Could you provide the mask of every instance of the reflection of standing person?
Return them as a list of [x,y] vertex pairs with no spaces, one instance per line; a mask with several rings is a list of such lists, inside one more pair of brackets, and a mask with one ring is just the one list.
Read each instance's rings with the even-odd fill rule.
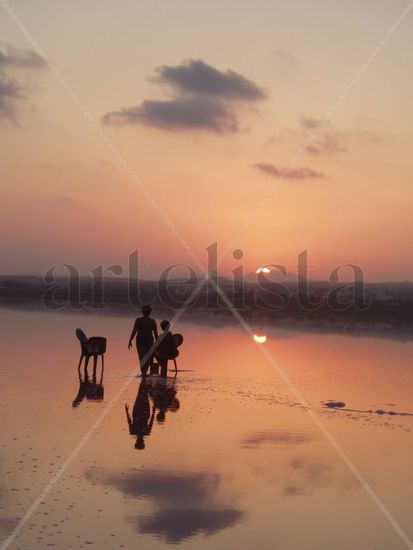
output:
[[132,416],[131,418],[129,411],[129,406],[125,403],[125,410],[130,434],[136,436],[135,448],[141,450],[145,449],[145,443],[144,438],[150,434],[154,419],[155,409],[154,407],[151,416],[151,410],[148,393],[148,389],[145,380],[142,380],[140,384],[137,396],[133,407]]
[[140,366],[143,378],[146,375],[148,368],[153,363],[153,357],[146,357],[145,362],[143,360],[150,350],[155,340],[158,336],[156,321],[150,317],[152,309],[150,305],[146,305],[142,307],[142,317],[137,318],[135,321],[128,345],[128,349],[131,349],[133,339],[136,335],[136,342],[137,350],[140,362]]

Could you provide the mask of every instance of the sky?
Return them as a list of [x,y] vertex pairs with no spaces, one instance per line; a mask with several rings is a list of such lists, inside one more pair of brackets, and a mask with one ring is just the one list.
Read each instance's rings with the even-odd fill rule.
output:
[[[70,2],[12,0],[8,3],[67,84],[66,89],[2,6],[0,10],[0,204],[0,274],[42,274],[57,264],[72,264],[85,276],[98,265],[128,264],[128,255],[138,248],[141,278],[155,278],[169,265],[181,263],[200,269],[170,227],[171,221],[203,265],[207,262],[206,248],[216,241],[220,252],[232,244],[219,269],[225,276],[242,263],[247,273],[265,264],[280,264],[296,272],[298,253],[308,249],[311,278],[323,279],[340,264],[358,264],[369,281],[413,281],[411,245],[413,193],[412,188],[413,148],[412,112],[413,78],[411,69],[413,11],[405,18],[342,101],[338,99],[406,6],[406,1],[327,2],[323,0],[189,1],[74,0]],[[243,260],[233,259],[233,249],[243,250]],[[316,135],[312,135],[325,116],[329,117]]]

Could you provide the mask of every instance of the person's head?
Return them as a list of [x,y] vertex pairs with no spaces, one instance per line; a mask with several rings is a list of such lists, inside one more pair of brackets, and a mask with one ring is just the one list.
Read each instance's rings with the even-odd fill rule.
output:
[[161,424],[165,422],[166,415],[164,410],[160,410],[156,416],[156,418],[157,422]]
[[144,317],[148,317],[151,313],[152,311],[152,307],[149,305],[144,305],[141,310]]
[[170,326],[170,322],[166,320],[162,320],[160,324],[161,329],[165,332],[169,330]]
[[145,443],[143,435],[138,435],[135,444],[135,449],[140,450],[144,450],[145,448]]
[[180,407],[180,403],[178,399],[179,398],[174,397],[171,403],[168,407],[168,411],[169,410],[172,412],[176,412],[178,411]]

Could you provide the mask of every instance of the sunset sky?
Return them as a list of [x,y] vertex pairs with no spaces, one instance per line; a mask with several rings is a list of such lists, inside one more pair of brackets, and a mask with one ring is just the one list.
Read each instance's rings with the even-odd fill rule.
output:
[[[167,265],[179,262],[197,266],[116,157],[117,150],[204,264],[206,260],[205,248],[215,241],[223,251],[271,186],[272,194],[233,248],[243,249],[245,270],[253,271],[262,264],[277,263],[296,271],[297,253],[308,248],[312,278],[325,278],[334,267],[347,263],[359,264],[370,281],[413,280],[412,232],[413,228],[413,161],[412,96],[413,9],[404,19],[341,104],[332,109],[340,95],[407,5],[407,0],[374,0],[340,2],[323,0],[190,1],[74,0],[70,2],[9,0],[13,10],[113,145],[112,151],[6,11],[0,4],[0,146],[1,166],[0,273],[43,273],[57,263],[72,263],[85,275],[97,265],[126,264],[129,251],[139,248],[143,278],[156,277]],[[331,108],[332,116],[295,165],[290,164],[304,140]],[[225,275],[241,263],[228,254],[221,267]]]

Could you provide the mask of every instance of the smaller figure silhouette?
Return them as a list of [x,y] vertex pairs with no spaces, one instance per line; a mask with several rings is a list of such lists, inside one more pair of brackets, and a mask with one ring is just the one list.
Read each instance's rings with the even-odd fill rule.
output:
[[153,364],[153,355],[150,354],[151,349],[155,340],[158,336],[156,321],[150,317],[152,310],[151,305],[146,305],[142,307],[142,317],[137,318],[135,321],[128,345],[128,349],[131,349],[134,337],[136,336],[136,345],[141,369],[142,377],[146,376],[148,369]]
[[163,320],[160,325],[163,332],[159,338],[157,344],[155,354],[157,360],[160,366],[161,372],[161,377],[167,377],[167,372],[168,360],[174,360],[179,354],[174,337],[170,330],[170,324],[168,320]]
[[135,449],[141,450],[145,449],[145,437],[150,435],[154,421],[155,411],[155,407],[153,407],[152,414],[150,404],[147,384],[145,379],[142,379],[139,388],[132,412],[132,416],[130,415],[128,404],[125,404],[125,411],[130,434],[136,436]]

